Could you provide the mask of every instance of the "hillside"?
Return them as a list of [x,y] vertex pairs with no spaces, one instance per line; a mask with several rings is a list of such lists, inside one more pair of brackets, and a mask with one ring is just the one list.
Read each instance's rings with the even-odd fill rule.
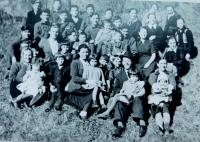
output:
[[[172,126],[174,132],[167,137],[162,137],[156,134],[153,126],[154,122],[150,117],[147,133],[144,138],[139,138],[138,133],[138,128],[131,118],[129,119],[126,130],[122,138],[114,139],[110,136],[113,129],[112,120],[106,120],[106,121],[95,118],[95,115],[91,116],[87,121],[80,120],[76,115],[76,110],[69,106],[65,105],[62,114],[55,111],[46,114],[44,111],[47,106],[47,103],[39,107],[31,109],[14,109],[9,103],[9,82],[3,78],[6,70],[5,67],[5,59],[3,57],[9,44],[13,42],[19,36],[19,28],[21,23],[15,23],[11,25],[8,24],[0,25],[0,141],[43,141],[66,142],[108,142],[112,141],[121,142],[137,141],[144,142],[199,142],[200,140],[200,98],[199,94],[200,90],[200,64],[199,66],[200,56],[193,60],[194,65],[192,66],[190,71],[183,79],[184,83],[182,99],[182,105],[178,107],[174,116],[174,122]],[[162,10],[166,5],[170,4],[174,5],[179,13],[184,17],[189,28],[193,31],[194,35],[195,45],[200,47],[200,28],[199,24],[200,18],[200,4],[178,3],[165,3],[157,2]],[[145,11],[145,8],[149,6],[150,3],[144,2],[136,2],[129,0],[125,0],[124,7],[127,7],[122,11],[124,12],[131,7],[137,7],[141,13]],[[87,2],[95,3],[97,11],[103,11],[106,7],[101,7],[106,0],[99,1],[95,0],[88,0]],[[84,0],[81,0],[80,5],[82,10],[85,5]],[[109,3],[115,0],[106,1],[107,7],[113,6]],[[73,0],[73,3],[77,2],[79,0]],[[128,1],[131,2],[129,5]]]

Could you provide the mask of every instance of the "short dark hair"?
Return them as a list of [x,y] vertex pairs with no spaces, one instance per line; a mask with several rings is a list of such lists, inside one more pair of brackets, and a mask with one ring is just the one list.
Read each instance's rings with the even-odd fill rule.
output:
[[135,10],[137,15],[138,11],[136,8],[131,8],[129,11],[129,13],[134,10],[134,12]]
[[100,59],[106,60],[108,63],[109,61],[110,60],[108,55],[104,54],[102,55],[101,55]]
[[86,9],[89,7],[92,7],[94,10],[94,5],[92,4],[87,4]]
[[108,8],[107,7],[106,12],[109,11],[111,11],[113,14],[113,12],[112,8]]
[[70,11],[72,8],[77,8],[79,11],[79,7],[76,5],[71,5]]
[[41,14],[44,13],[48,13],[46,14],[50,15],[50,10],[48,9],[44,9]]
[[98,59],[96,54],[91,54],[89,57],[89,61],[93,60],[97,60]]
[[87,49],[88,49],[89,53],[90,51],[89,47],[85,44],[81,44],[78,48],[78,51],[79,53],[82,48]]
[[40,3],[41,5],[41,0],[31,0],[31,4]]
[[123,20],[122,19],[121,17],[117,15],[118,16],[114,16],[113,19],[113,21],[119,20]]

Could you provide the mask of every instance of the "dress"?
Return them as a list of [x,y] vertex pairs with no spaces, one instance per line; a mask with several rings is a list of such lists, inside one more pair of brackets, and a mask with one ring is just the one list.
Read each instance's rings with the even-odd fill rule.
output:
[[36,71],[27,71],[23,78],[23,82],[17,85],[17,89],[21,91],[22,93],[30,95],[35,96],[40,92],[40,90],[44,88],[44,86],[43,77],[45,76],[44,72]]
[[147,40],[145,40],[143,44],[142,41],[139,41],[136,45],[131,47],[131,52],[136,60],[135,65],[136,67],[139,71],[144,77],[149,77],[150,73],[153,71],[154,71],[156,63],[155,61],[151,63],[149,67],[145,69],[144,70],[144,65],[148,62],[151,57],[152,54],[157,52],[156,51],[156,50],[151,41]]
[[97,85],[95,84],[100,82],[100,81],[102,82],[100,86],[99,87],[105,86],[106,85],[106,81],[105,80],[104,75],[101,69],[97,67],[87,66],[84,68],[83,74],[83,78],[85,78],[89,80],[92,80],[94,84],[86,84],[82,85],[83,88],[88,89],[92,89],[96,87]]

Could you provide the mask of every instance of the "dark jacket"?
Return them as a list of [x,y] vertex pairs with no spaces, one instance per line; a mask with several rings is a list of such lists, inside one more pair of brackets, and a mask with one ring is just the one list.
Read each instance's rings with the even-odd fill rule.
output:
[[79,59],[75,59],[77,60],[73,60],[71,64],[71,69],[70,71],[71,79],[69,83],[69,87],[68,92],[72,92],[81,88],[81,85],[86,83],[86,79],[84,78],[82,78],[83,72],[83,65]]

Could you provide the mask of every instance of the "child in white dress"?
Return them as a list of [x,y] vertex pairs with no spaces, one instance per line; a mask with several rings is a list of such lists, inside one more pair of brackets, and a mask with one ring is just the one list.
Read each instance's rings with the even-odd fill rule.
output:
[[[148,98],[148,104],[150,104],[152,108],[154,107],[156,112],[155,117],[156,123],[159,127],[159,129],[163,132],[165,129],[165,133],[168,134],[169,132],[170,124],[170,120],[169,107],[170,103],[172,100],[172,94],[174,87],[169,82],[169,78],[167,74],[163,72],[162,72],[158,75],[157,82],[153,83],[152,88],[152,93]],[[152,113],[154,113],[153,111]]]
[[33,98],[30,103],[30,105],[33,105],[35,100],[33,100],[34,98],[35,97],[40,94],[40,98],[45,92],[45,88],[43,78],[45,77],[45,73],[40,71],[40,64],[32,64],[31,68],[32,69],[27,71],[23,78],[23,82],[17,85],[17,89],[21,91],[22,93],[15,99],[15,103],[16,102],[30,96],[33,96]]

